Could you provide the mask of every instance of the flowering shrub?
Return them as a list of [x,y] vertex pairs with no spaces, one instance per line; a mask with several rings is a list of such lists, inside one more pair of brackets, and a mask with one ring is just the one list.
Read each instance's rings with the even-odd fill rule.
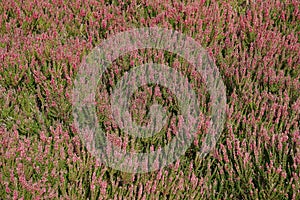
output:
[[[201,199],[299,199],[300,189],[300,134],[299,125],[300,117],[299,22],[300,18],[299,1],[293,0],[282,1],[278,0],[220,1],[215,0],[185,1],[152,0],[128,1],[113,0],[65,1],[60,0],[46,1],[20,1],[2,0],[0,8],[0,142],[0,199]],[[213,151],[203,159],[199,158],[199,147],[207,129],[210,110],[209,96],[200,74],[185,60],[168,52],[148,49],[135,51],[118,58],[106,72],[100,81],[96,100],[99,123],[108,134],[114,145],[119,145],[129,151],[147,152],[155,150],[170,140],[176,133],[180,120],[180,110],[176,97],[166,88],[156,85],[144,85],[131,98],[130,110],[134,120],[141,125],[148,124],[149,106],[156,102],[169,111],[168,122],[157,135],[151,138],[132,138],[123,133],[110,116],[109,97],[114,86],[124,73],[133,67],[149,62],[163,63],[172,67],[187,76],[197,95],[203,112],[195,140],[186,153],[177,161],[158,171],[141,174],[130,174],[114,170],[97,161],[84,147],[73,124],[71,94],[74,79],[85,56],[105,39],[119,32],[134,28],[157,26],[179,31],[193,38],[207,49],[220,71],[227,90],[226,122],[222,135]]]

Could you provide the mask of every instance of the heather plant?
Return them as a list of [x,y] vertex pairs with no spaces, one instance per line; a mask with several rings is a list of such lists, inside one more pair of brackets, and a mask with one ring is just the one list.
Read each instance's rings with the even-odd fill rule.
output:
[[[0,199],[295,199],[299,199],[300,187],[300,138],[299,121],[300,115],[299,78],[299,23],[300,17],[299,2],[294,0],[238,1],[173,1],[163,0],[144,1],[95,0],[83,1],[15,1],[5,0],[0,2],[0,142]],[[198,42],[205,48],[218,68],[226,87],[226,119],[222,133],[214,149],[202,159],[200,155],[200,148],[207,133],[211,111],[210,96],[201,74],[183,58],[166,51],[151,49],[142,49],[128,53],[116,59],[99,80],[95,102],[100,126],[104,129],[113,145],[120,146],[128,151],[147,152],[155,151],[175,137],[181,118],[181,110],[177,98],[168,88],[153,84],[147,84],[138,88],[130,98],[130,113],[135,122],[140,125],[148,125],[151,104],[160,104],[167,112],[167,122],[157,134],[150,138],[135,138],[125,133],[111,116],[110,97],[114,88],[127,71],[146,63],[159,63],[172,67],[187,77],[198,98],[201,112],[195,139],[186,152],[179,159],[165,167],[153,172],[135,174],[118,171],[99,162],[87,149],[82,142],[72,116],[72,90],[76,76],[86,56],[103,41],[116,33],[137,28],[154,26],[175,30],[185,34]]]

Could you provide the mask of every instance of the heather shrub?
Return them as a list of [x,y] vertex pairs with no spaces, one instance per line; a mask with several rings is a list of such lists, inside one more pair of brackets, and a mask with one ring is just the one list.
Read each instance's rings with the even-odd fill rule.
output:
[[[122,1],[116,0],[106,1],[16,1],[5,0],[0,3],[0,149],[0,199],[268,199],[299,199],[300,187],[300,140],[299,119],[300,115],[299,78],[299,21],[300,17],[299,2],[294,0],[240,1],[170,1],[166,0],[140,1]],[[127,173],[108,167],[92,156],[83,144],[73,122],[72,109],[72,90],[74,81],[82,62],[92,49],[114,34],[135,28],[153,26],[176,30],[194,39],[205,48],[218,68],[226,87],[226,120],[223,131],[214,149],[202,159],[199,155],[202,140],[207,134],[209,116],[211,112],[210,95],[206,88],[203,78],[184,58],[163,50],[145,49],[131,52],[116,59],[99,80],[96,98],[97,115],[101,128],[106,131],[114,145],[118,145],[129,151],[151,152],[168,143],[176,134],[181,118],[181,110],[176,97],[168,88],[153,84],[141,86],[130,98],[130,110],[133,120],[140,125],[148,125],[150,108],[153,103],[161,104],[168,112],[167,121],[159,133],[150,138],[135,138],[126,134],[111,116],[110,101],[111,92],[124,74],[133,68],[149,62],[165,64],[179,71],[188,78],[198,98],[201,112],[200,120],[195,139],[186,152],[176,161],[157,171],[146,173]]]

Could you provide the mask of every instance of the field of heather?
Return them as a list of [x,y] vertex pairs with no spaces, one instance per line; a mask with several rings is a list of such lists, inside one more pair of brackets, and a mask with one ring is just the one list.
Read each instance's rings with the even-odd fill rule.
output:
[[[82,199],[179,199],[266,199],[274,200],[284,199],[300,200],[300,194],[300,30],[300,2],[296,0],[183,0],[50,0],[1,0],[0,5],[0,199],[67,199],[71,200]],[[177,54],[164,48],[133,49],[122,54],[117,53],[118,44],[100,49],[118,55],[98,78],[92,101],[95,109],[84,109],[73,102],[77,97],[74,88],[79,88],[84,84],[76,81],[86,70],[87,63],[94,49],[119,33],[151,27],[177,31],[196,42],[204,49],[211,65],[216,67],[225,88],[218,101],[227,100],[220,111],[226,113],[223,123],[213,113],[217,110],[211,100],[222,91],[208,90],[207,78],[186,58],[192,54]],[[177,71],[190,85],[193,92],[185,93],[175,93],[180,87],[171,88],[157,83],[146,83],[147,79],[126,98],[128,106],[127,118],[134,122],[129,125],[114,115],[115,111],[124,116],[121,105],[112,107],[112,95],[121,81],[132,71],[148,63],[159,63]],[[118,148],[131,155],[153,155],[176,139],[177,154],[182,124],[197,127],[190,132],[192,139],[189,145],[176,159],[164,164],[164,158],[169,158],[172,152],[164,157],[149,159],[142,171],[134,170],[138,163],[112,165],[113,161],[108,162],[105,156],[118,158],[112,151]],[[195,118],[185,116],[186,103],[180,103],[181,95],[185,101],[195,96],[198,113]],[[148,128],[155,123],[152,137],[129,135],[142,129],[133,129],[134,126]],[[80,127],[89,127],[93,124],[105,133],[89,139],[91,132]],[[156,76],[154,71],[148,70],[146,75],[171,81],[171,85],[178,84],[179,79]],[[97,121],[76,121],[84,119],[88,112],[96,113]],[[209,143],[210,149],[204,154],[203,145],[208,142],[205,138],[215,138],[215,142]],[[220,124],[220,131],[214,135],[210,130],[216,124]],[[92,147],[96,147],[105,155],[99,158]],[[103,140],[112,145],[103,147]],[[169,44],[169,40],[162,40],[163,44]],[[159,117],[163,110],[167,114]]]

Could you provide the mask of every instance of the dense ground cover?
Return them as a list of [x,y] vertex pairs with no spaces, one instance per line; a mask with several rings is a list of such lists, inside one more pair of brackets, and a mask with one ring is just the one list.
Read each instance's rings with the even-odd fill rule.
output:
[[[0,2],[0,142],[0,199],[176,199],[299,199],[300,187],[300,132],[299,128],[300,106],[299,61],[300,47],[299,38],[300,2],[295,0],[237,1],[200,0],[195,2],[162,0],[144,1],[61,1],[15,1],[5,0]],[[204,159],[199,159],[200,138],[206,133],[206,116],[202,115],[203,121],[198,131],[199,136],[184,155],[177,161],[158,171],[144,174],[129,174],[114,170],[96,161],[84,147],[73,124],[71,100],[72,85],[83,58],[102,41],[118,32],[146,26],[157,26],[177,30],[193,38],[207,49],[219,69],[226,87],[227,98],[226,121],[223,132],[214,150]],[[203,113],[209,115],[209,104],[206,91],[201,78],[186,61],[167,52],[155,50],[133,52],[116,60],[104,77],[97,96],[97,103],[99,122],[105,130],[116,136],[122,135],[109,116],[108,97],[111,89],[126,70],[133,66],[151,61],[167,64],[181,71],[189,77],[200,100]],[[168,141],[176,130],[176,114],[180,113],[176,100],[166,88],[148,85],[136,92],[131,99],[133,118],[140,124],[146,123],[145,113],[151,102],[155,101],[167,107],[171,114],[169,123],[160,133],[150,140],[141,140],[131,141],[131,148],[137,151],[148,151]],[[127,142],[126,137],[117,141],[121,143]]]

